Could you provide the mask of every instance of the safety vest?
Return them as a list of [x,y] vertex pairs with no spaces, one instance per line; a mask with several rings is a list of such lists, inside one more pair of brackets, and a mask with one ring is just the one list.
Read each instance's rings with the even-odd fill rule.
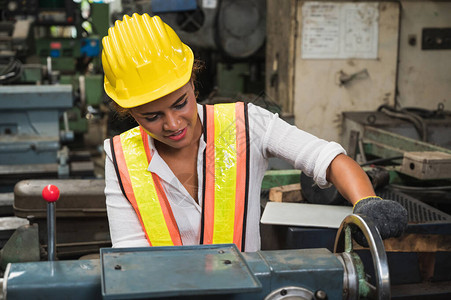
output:
[[[203,155],[203,172],[201,234],[200,244],[213,244],[234,243],[244,252],[249,181],[249,138],[247,108],[246,104],[239,102],[234,103],[211,105],[205,105],[203,111],[203,134],[206,145]],[[113,161],[122,191],[133,207],[140,221],[150,246],[182,245],[180,233],[168,200],[160,181],[158,175],[147,170],[152,157],[149,135],[139,126],[114,137],[111,146]]]

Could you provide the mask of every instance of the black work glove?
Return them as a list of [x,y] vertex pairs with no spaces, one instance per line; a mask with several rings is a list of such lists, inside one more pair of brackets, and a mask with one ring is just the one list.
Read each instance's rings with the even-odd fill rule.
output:
[[[359,214],[364,215],[370,218],[379,231],[382,239],[386,239],[392,237],[399,237],[403,233],[407,226],[408,218],[408,214],[406,209],[402,205],[395,201],[391,200],[384,200],[379,197],[369,197],[359,200],[355,205],[353,211],[354,214]],[[362,232],[358,229],[353,231],[353,239],[362,246],[367,247],[369,246]]]

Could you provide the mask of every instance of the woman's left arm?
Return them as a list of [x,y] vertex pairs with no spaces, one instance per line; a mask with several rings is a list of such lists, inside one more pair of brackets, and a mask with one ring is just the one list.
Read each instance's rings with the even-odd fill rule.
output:
[[345,154],[339,154],[331,162],[326,172],[326,177],[328,181],[332,183],[342,196],[354,205],[358,201],[363,198],[376,195],[372,185],[367,175],[359,165],[355,161]]
[[[326,172],[327,181],[332,182],[341,195],[353,204],[353,213],[365,215],[370,218],[378,229],[381,236],[384,239],[392,237],[399,237],[405,231],[408,221],[408,215],[407,211],[402,205],[395,201],[391,200],[384,200],[377,196],[367,175],[359,165],[351,158],[343,154],[339,154],[331,162]],[[360,244],[364,246],[368,246],[367,242],[362,233],[358,232],[354,234],[354,239]]]

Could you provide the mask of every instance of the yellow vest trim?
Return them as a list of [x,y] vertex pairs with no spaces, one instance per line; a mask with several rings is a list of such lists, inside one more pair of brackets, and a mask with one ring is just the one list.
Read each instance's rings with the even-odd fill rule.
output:
[[141,136],[139,126],[120,135],[125,161],[129,172],[130,182],[133,189],[133,193],[136,200],[136,206],[141,216],[142,224],[149,240],[153,246],[169,246],[173,244],[160,204],[152,175],[147,169],[149,163],[147,159],[146,154]]
[[215,146],[215,192],[214,219],[213,244],[228,243],[233,242],[234,231],[235,213],[237,159],[236,152],[236,127],[235,104],[231,103],[218,106],[220,105],[215,106],[214,112],[215,136],[214,140]]

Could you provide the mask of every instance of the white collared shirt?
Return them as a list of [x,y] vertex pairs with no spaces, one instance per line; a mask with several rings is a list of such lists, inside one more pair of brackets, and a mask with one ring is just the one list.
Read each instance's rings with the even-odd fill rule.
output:
[[[337,155],[346,152],[339,144],[322,140],[287,123],[274,114],[256,105],[248,104],[250,151],[249,190],[245,252],[252,252],[260,250],[260,231],[259,233],[261,183],[267,168],[269,157],[277,157],[285,160],[306,174],[312,176],[320,187],[326,187],[330,185],[326,179],[326,171],[330,163]],[[161,179],[161,183],[169,201],[181,235],[183,245],[199,245],[200,236],[201,210],[203,175],[203,152],[206,145],[202,135],[200,139],[197,157],[198,195],[199,203],[198,205],[158,153],[151,138],[151,150],[154,154],[147,170],[157,174]],[[105,186],[106,204],[113,247],[143,247],[149,245],[137,216],[132,206],[122,193],[114,167],[111,155],[110,139],[104,141],[104,148],[106,153],[105,170]],[[203,106],[198,104],[198,115],[203,124]]]

